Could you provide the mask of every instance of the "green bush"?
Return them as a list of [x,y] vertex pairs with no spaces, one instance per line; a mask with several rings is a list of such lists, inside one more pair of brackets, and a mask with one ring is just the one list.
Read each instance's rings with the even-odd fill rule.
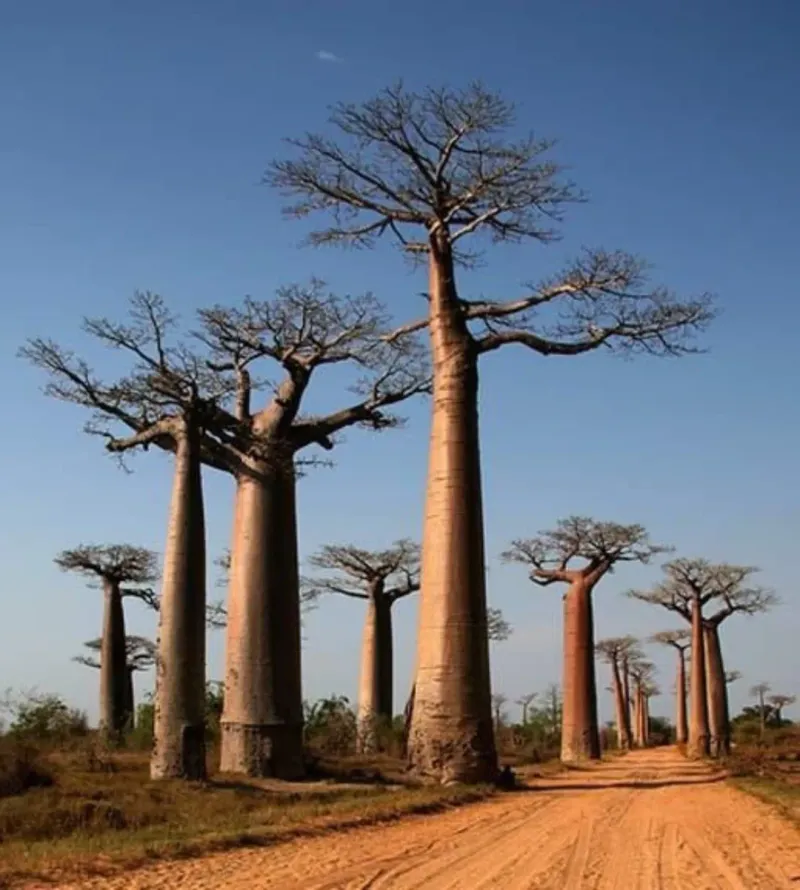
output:
[[34,747],[12,738],[3,740],[0,744],[0,798],[19,794],[30,788],[39,787],[46,787],[52,785],[54,780],[51,771],[42,763],[39,751]]
[[87,717],[84,712],[69,707],[60,696],[53,694],[41,694],[30,692],[22,694],[18,699],[5,702],[5,708],[12,713],[12,721],[9,727],[8,736],[17,740],[40,743],[52,743],[63,744],[73,738],[86,736],[89,731]]

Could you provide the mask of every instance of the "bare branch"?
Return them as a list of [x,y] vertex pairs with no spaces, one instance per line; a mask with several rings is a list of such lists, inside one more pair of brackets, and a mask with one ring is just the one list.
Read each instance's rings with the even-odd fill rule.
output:
[[487,607],[487,629],[488,639],[492,642],[501,642],[507,640],[513,632],[513,627],[504,617],[502,611],[496,607]]
[[[560,180],[561,170],[548,156],[553,141],[530,136],[516,141],[507,138],[516,121],[513,105],[476,83],[463,90],[429,89],[416,93],[407,90],[399,82],[362,105],[338,104],[329,121],[340,137],[338,141],[311,134],[288,143],[295,149],[295,158],[272,163],[264,179],[292,200],[285,213],[301,218],[323,210],[333,214],[332,226],[312,232],[310,242],[370,246],[382,234],[391,233],[409,254],[425,253],[427,239],[415,239],[404,231],[410,226],[430,230],[437,225],[447,227],[453,246],[481,231],[494,241],[553,240],[564,206],[583,199],[571,183]],[[474,261],[481,251],[460,249],[456,256],[463,262]]]
[[700,351],[693,345],[695,336],[707,327],[714,315],[712,299],[707,293],[695,300],[683,302],[665,288],[650,284],[644,262],[622,251],[585,250],[582,255],[558,276],[532,288],[528,295],[508,302],[465,302],[466,319],[483,322],[486,332],[477,338],[478,349],[484,353],[510,343],[521,344],[543,355],[576,355],[603,347],[625,354],[640,352],[658,355],[680,355]]
[[649,591],[629,590],[626,595],[655,605],[659,605],[682,616],[686,621],[692,621],[692,604],[696,599],[702,608],[712,600],[721,602],[721,606],[717,612],[703,619],[708,626],[717,626],[730,615],[739,612],[751,615],[766,610],[779,601],[773,592],[765,588],[745,586],[748,578],[759,569],[751,566],[737,566],[725,563],[715,564],[703,559],[680,558],[667,563],[663,567],[666,578]]
[[598,641],[595,645],[595,653],[611,665],[618,664],[624,658],[635,660],[642,656],[638,649],[638,641],[634,636],[627,636],[608,638]]
[[[149,585],[159,579],[158,557],[152,550],[128,545],[82,545],[74,549],[62,551],[54,560],[57,566],[64,571],[74,571],[85,576],[106,580],[119,584]],[[139,591],[134,588],[126,588],[125,595],[146,599],[152,592],[149,587]]]
[[[574,516],[560,521],[554,530],[544,531],[536,538],[513,541],[510,549],[501,555],[502,560],[522,563],[531,566],[530,577],[535,583],[546,584],[557,582],[571,583],[581,579],[593,585],[605,574],[612,571],[616,563],[633,561],[647,564],[657,554],[669,552],[670,548],[650,543],[648,535],[642,526],[597,521],[587,517]],[[572,568],[572,562],[577,559],[585,561],[580,568]]]
[[312,579],[305,579],[304,586],[312,597],[332,593],[363,599],[374,597],[385,597],[390,603],[419,590],[420,553],[419,545],[408,539],[401,539],[385,550],[369,551],[350,545],[326,545],[308,560],[313,569],[334,574],[318,576]]
[[650,642],[672,647],[681,652],[685,651],[691,647],[691,632],[687,629],[677,629],[675,630],[667,630],[655,633],[649,639]]

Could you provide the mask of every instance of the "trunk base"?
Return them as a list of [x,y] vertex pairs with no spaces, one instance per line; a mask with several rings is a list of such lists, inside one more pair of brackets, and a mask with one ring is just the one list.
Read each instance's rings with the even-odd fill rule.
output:
[[597,761],[601,760],[601,751],[598,737],[588,732],[586,737],[574,743],[562,744],[560,759],[562,763],[569,764],[575,764],[590,761]]
[[165,739],[163,744],[156,740],[150,764],[150,775],[152,780],[173,779],[204,780],[207,776],[206,766],[205,729],[203,724],[193,725],[182,725],[177,739]]
[[471,727],[472,732],[454,733],[451,740],[435,739],[419,730],[409,738],[410,772],[422,781],[444,785],[457,784],[480,784],[493,782],[498,778],[499,771],[491,723],[485,726]]
[[225,722],[221,724],[221,756],[220,771],[247,775],[251,777],[274,778],[289,780],[302,778],[305,774],[303,752],[302,725],[272,724],[257,725]]
[[709,756],[709,738],[705,736],[688,743],[687,748],[687,756],[692,759],[702,759]]

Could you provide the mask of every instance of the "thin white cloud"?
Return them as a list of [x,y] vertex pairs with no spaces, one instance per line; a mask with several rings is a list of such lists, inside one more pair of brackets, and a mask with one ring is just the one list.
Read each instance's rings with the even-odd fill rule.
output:
[[334,63],[339,63],[344,60],[332,52],[325,50],[319,50],[316,54],[317,59],[323,62]]

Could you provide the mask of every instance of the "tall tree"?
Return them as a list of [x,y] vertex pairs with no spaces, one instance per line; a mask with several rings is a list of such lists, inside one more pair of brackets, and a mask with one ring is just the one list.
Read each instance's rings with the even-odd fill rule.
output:
[[[650,591],[630,591],[630,595],[643,601],[659,605],[682,616],[691,626],[692,666],[690,688],[691,708],[688,749],[691,756],[723,755],[729,752],[730,737],[726,683],[719,633],[719,625],[732,614],[739,613],[751,615],[765,610],[778,600],[767,588],[747,586],[748,579],[757,569],[750,567],[711,563],[702,559],[678,559],[664,565],[666,579]],[[713,600],[721,604],[713,614],[706,615],[703,610]]]
[[637,640],[631,636],[607,638],[596,643],[595,650],[611,667],[612,683],[611,690],[614,698],[616,723],[617,743],[618,747],[623,750],[630,750],[632,739],[631,734],[630,717],[625,695],[625,688],[622,677],[622,659],[629,659],[636,652]]
[[655,665],[641,657],[637,657],[629,662],[629,669],[633,682],[633,716],[632,739],[635,747],[645,747],[647,743],[647,722],[646,697],[645,691],[647,686],[652,680],[655,670]]
[[104,603],[102,634],[99,641],[100,697],[100,728],[103,733],[113,739],[118,739],[129,725],[133,715],[128,693],[125,619],[122,598],[136,598],[152,608],[155,602],[155,595],[150,585],[158,579],[158,566],[156,554],[147,549],[128,545],[82,545],[74,549],[62,551],[55,559],[56,565],[64,571],[73,571],[93,580],[93,586],[99,586],[103,589]]
[[310,234],[310,243],[368,246],[385,234],[395,240],[407,256],[428,263],[428,318],[410,327],[429,327],[433,363],[434,389],[423,542],[416,694],[409,761],[417,773],[439,780],[482,781],[496,774],[497,759],[492,728],[486,617],[485,565],[478,421],[478,361],[481,355],[515,343],[543,356],[574,356],[601,349],[675,356],[693,351],[692,335],[706,326],[713,314],[708,296],[683,302],[648,282],[644,262],[621,251],[588,250],[558,275],[530,287],[513,300],[466,300],[458,291],[456,268],[476,261],[484,242],[546,243],[555,239],[563,211],[582,197],[550,158],[551,140],[513,137],[516,115],[512,104],[477,83],[464,89],[432,88],[415,94],[398,83],[361,105],[338,104],[329,119],[336,136],[309,135],[289,141],[295,155],[272,164],[265,178],[291,200],[285,212],[299,218],[327,212],[331,221]]
[[783,709],[790,706],[795,703],[797,699],[794,695],[775,694],[770,696],[768,700],[774,711],[775,721],[778,727],[782,726],[783,718]]
[[312,595],[331,593],[367,601],[367,612],[363,632],[357,720],[357,748],[362,753],[375,751],[379,741],[377,729],[388,726],[393,717],[393,651],[392,608],[396,601],[419,590],[419,545],[404,538],[385,550],[371,551],[348,545],[327,545],[309,559],[309,563],[316,570],[333,573],[305,580],[305,586]]
[[231,389],[231,380],[209,369],[206,361],[174,336],[178,321],[159,294],[137,292],[131,300],[128,321],[119,323],[103,318],[84,318],[83,331],[104,346],[119,352],[130,361],[129,372],[111,383],[103,382],[86,361],[48,339],[30,339],[20,354],[51,376],[45,394],[87,408],[92,412],[85,431],[105,437],[107,450],[118,455],[153,445],[174,455],[174,473],[161,588],[154,726],[155,741],[151,759],[151,777],[202,779],[206,773],[204,717],[205,689],[205,526],[201,472],[201,461],[220,468],[227,442],[208,437],[209,427],[220,428],[230,437],[235,433],[236,419],[223,408]]
[[495,728],[501,727],[504,722],[504,707],[508,701],[507,695],[500,693],[494,693],[492,696],[492,706],[495,724]]
[[[598,521],[584,517],[571,517],[559,522],[554,530],[541,532],[537,538],[514,541],[502,558],[530,566],[530,580],[541,586],[559,583],[568,585],[564,600],[564,631],[563,718],[561,759],[568,763],[588,759],[599,759],[601,755],[598,726],[594,652],[594,638],[592,593],[599,581],[619,563],[628,562],[648,563],[654,556],[669,549],[651,543],[643,527]],[[580,560],[583,564],[576,568],[574,560]]]
[[661,691],[657,684],[651,679],[644,681],[641,688],[642,700],[642,725],[643,743],[645,747],[649,745],[651,720],[650,713],[650,702],[651,698],[660,695]]
[[522,696],[514,702],[521,707],[521,720],[522,726],[526,726],[528,722],[528,716],[530,708],[534,703],[538,696],[538,693],[529,693]]
[[[126,666],[125,687],[125,703],[124,707],[127,718],[127,728],[133,729],[136,710],[135,701],[134,682],[133,678],[135,673],[147,670],[155,665],[157,652],[155,644],[152,640],[139,636],[126,636],[125,641]],[[92,654],[73,657],[74,662],[96,669],[101,669],[102,637],[87,642],[83,645]]]
[[766,694],[771,690],[770,683],[762,682],[751,687],[750,691],[750,695],[758,700],[758,708],[760,728],[760,734],[763,739],[766,729],[767,710],[766,699]]
[[676,696],[676,740],[678,744],[686,744],[688,740],[688,729],[686,699],[687,688],[686,679],[686,651],[690,646],[691,633],[684,629],[660,631],[650,638],[651,642],[667,646],[675,650],[677,654],[677,666],[675,692]]
[[[226,439],[227,457],[224,469],[235,477],[236,491],[227,610],[225,698],[221,726],[221,770],[294,779],[303,772],[299,565],[295,490],[298,467],[318,459],[301,456],[312,446],[332,450],[339,432],[354,425],[378,431],[398,426],[402,420],[386,409],[430,388],[424,352],[413,336],[394,333],[384,307],[371,295],[340,297],[329,292],[322,281],[312,280],[309,285],[283,287],[270,302],[247,300],[241,308],[218,306],[201,312],[201,338],[212,354],[212,368],[235,376],[237,435]],[[333,365],[351,374],[352,387],[346,403],[323,415],[305,416],[300,411],[312,379]],[[254,404],[260,386],[251,366],[265,359],[279,376],[259,405]]]

